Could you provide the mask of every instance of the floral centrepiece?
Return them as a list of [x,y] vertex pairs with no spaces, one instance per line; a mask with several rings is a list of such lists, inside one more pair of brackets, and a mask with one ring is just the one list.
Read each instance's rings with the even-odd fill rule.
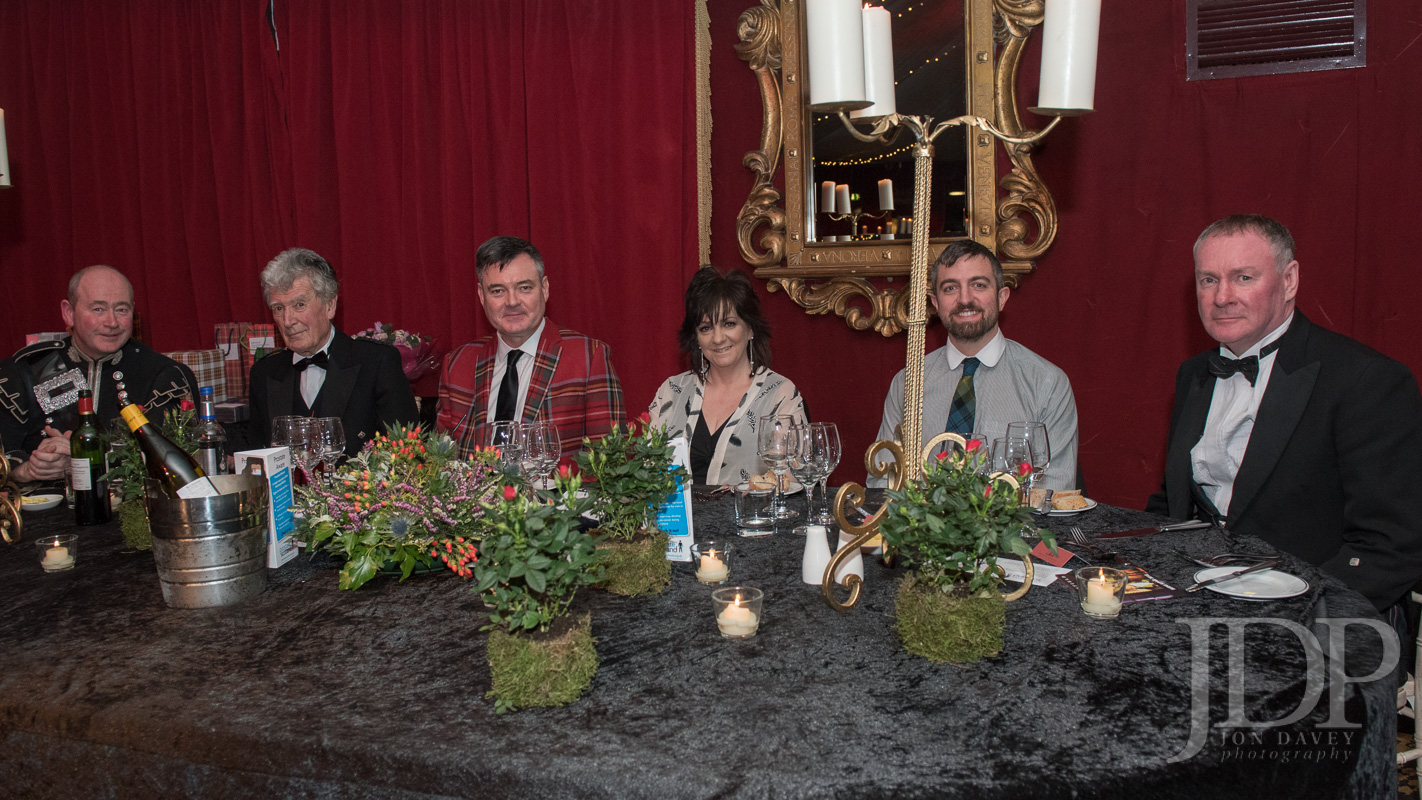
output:
[[446,434],[425,432],[419,427],[394,426],[386,433],[377,435],[362,452],[338,470],[332,486],[311,485],[294,488],[294,506],[306,516],[297,529],[309,548],[323,548],[346,561],[339,578],[340,589],[355,589],[369,580],[386,564],[400,568],[402,581],[417,568],[440,564],[466,579],[471,578],[478,557],[477,544],[485,533],[485,506],[501,488],[501,477],[494,452],[481,450],[461,460],[452,439]]
[[599,546],[604,550],[607,576],[603,588],[618,594],[633,596],[661,591],[670,583],[670,566],[666,560],[667,535],[656,528],[656,515],[660,505],[689,477],[683,468],[674,465],[674,450],[665,427],[652,427],[644,413],[639,420],[624,427],[615,425],[605,437],[596,441],[584,439],[584,446],[575,459],[584,476],[591,479],[587,488],[592,501],[592,513],[599,521],[599,529],[608,539]]
[[[1003,599],[998,590],[1004,579],[996,558],[1008,553],[1027,559],[1031,550],[1021,534],[1035,530],[1029,508],[1021,504],[1018,488],[1002,474],[989,475],[983,470],[985,457],[977,441],[969,441],[967,450],[943,455],[925,465],[922,478],[887,494],[889,506],[879,525],[886,542],[899,550],[914,573],[900,584],[896,625],[907,650],[940,661],[970,661],[999,651],[1002,641]],[[1055,553],[1055,538],[1049,529],[1036,532]],[[1031,473],[1031,464],[1023,463],[1017,471],[1020,478]],[[951,610],[959,616],[947,621],[944,615]]]
[[435,342],[433,337],[401,329],[377,321],[369,328],[354,334],[352,338],[363,338],[390,344],[400,352],[403,372],[408,380],[413,383],[426,375],[438,365],[438,359],[434,351]]
[[578,518],[590,507],[590,501],[576,496],[581,480],[564,465],[555,479],[549,503],[532,502],[513,486],[505,486],[486,514],[487,533],[480,558],[474,565],[475,591],[481,594],[490,613],[488,653],[491,669],[491,692],[499,713],[526,707],[562,705],[577,699],[590,683],[598,663],[588,614],[577,618],[565,617],[579,588],[597,582],[603,576],[593,537],[581,529]]

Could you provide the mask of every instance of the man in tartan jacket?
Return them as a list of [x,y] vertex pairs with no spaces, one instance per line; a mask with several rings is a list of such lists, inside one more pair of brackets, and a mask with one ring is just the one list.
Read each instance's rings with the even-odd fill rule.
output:
[[440,381],[438,428],[451,434],[463,456],[488,443],[490,423],[497,420],[552,421],[558,428],[564,462],[579,450],[584,437],[599,438],[626,420],[622,392],[605,343],[551,323],[544,317],[549,287],[540,253],[532,244],[516,237],[498,235],[481,245],[476,254],[480,299],[487,319],[498,333],[456,348],[446,358]]

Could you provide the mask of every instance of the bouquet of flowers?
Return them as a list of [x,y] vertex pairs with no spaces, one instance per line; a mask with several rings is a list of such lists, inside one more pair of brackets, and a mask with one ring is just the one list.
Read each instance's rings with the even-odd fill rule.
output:
[[412,383],[427,374],[438,365],[438,358],[434,350],[434,338],[402,329],[376,321],[372,327],[354,334],[352,338],[363,338],[390,344],[400,352],[403,371],[408,380]]
[[399,567],[403,581],[419,566],[430,567],[440,563],[462,577],[472,578],[478,543],[486,533],[485,510],[502,489],[502,475],[494,452],[481,450],[465,459],[458,458],[453,440],[444,433],[426,433],[419,427],[396,426],[375,438],[364,450],[338,470],[333,485],[295,487],[294,504],[305,516],[297,531],[311,549],[322,547],[347,560],[338,580],[341,589],[357,589],[384,567]]

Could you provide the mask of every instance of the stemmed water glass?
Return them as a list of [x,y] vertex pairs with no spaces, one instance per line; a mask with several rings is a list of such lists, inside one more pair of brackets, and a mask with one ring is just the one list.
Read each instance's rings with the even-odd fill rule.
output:
[[775,474],[776,478],[773,494],[774,513],[776,520],[789,520],[798,517],[798,513],[786,507],[780,486],[783,476],[789,471],[789,461],[797,445],[797,441],[792,432],[796,420],[790,415],[767,415],[759,418],[758,437],[758,448],[760,457]]
[[327,484],[333,483],[337,462],[345,453],[346,440],[342,420],[336,416],[311,419],[308,424],[313,443],[312,450],[318,453],[323,475]]
[[829,507],[827,495],[827,479],[839,463],[841,456],[841,446],[837,426],[833,423],[817,422],[809,424],[809,437],[808,444],[811,460],[815,463],[822,503],[818,512],[814,511],[815,505],[813,499],[814,485],[808,485],[808,490],[811,494],[810,506],[810,521],[819,524],[833,524],[834,518]]
[[1026,439],[1031,449],[1032,457],[1029,461],[1033,469],[1028,481],[1030,489],[1035,489],[1050,465],[1051,451],[1046,425],[1038,421],[1011,422],[1007,427],[1007,438],[1012,439]]
[[794,442],[793,451],[788,460],[788,468],[793,477],[802,485],[806,487],[807,507],[807,521],[813,521],[815,515],[814,488],[821,478],[820,471],[824,462],[815,460],[814,433],[811,423],[793,426],[791,431]]
[[[1030,442],[1025,438],[1004,437],[994,441],[994,447],[992,459],[993,472],[1002,472],[1017,478],[1019,465],[1025,462],[1031,466],[1034,457]],[[1027,485],[1021,487],[1025,498],[1030,486],[1030,481],[1026,481]]]
[[557,466],[562,456],[562,442],[557,426],[552,421],[538,421],[531,426],[533,434],[525,440],[538,442],[541,459],[538,465],[538,480],[545,480]]
[[271,444],[277,447],[286,446],[289,450],[293,465],[300,468],[309,481],[315,466],[321,457],[319,446],[313,442],[311,420],[303,416],[281,416],[272,420]]
[[522,425],[518,421],[505,420],[493,422],[490,429],[488,445],[496,449],[499,454],[501,466],[505,473],[518,472],[521,468],[524,443]]

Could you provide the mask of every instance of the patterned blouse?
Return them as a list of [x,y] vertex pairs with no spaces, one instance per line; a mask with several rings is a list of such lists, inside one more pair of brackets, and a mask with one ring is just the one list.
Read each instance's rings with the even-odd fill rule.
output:
[[[739,483],[767,469],[759,457],[756,427],[761,416],[791,414],[799,425],[807,421],[800,394],[793,383],[783,376],[762,367],[754,375],[750,387],[724,426],[715,444],[715,451],[707,470],[707,484]],[[659,389],[649,408],[652,425],[665,425],[674,436],[680,431],[690,443],[701,414],[703,399],[703,384],[695,373],[688,371],[667,379]]]

